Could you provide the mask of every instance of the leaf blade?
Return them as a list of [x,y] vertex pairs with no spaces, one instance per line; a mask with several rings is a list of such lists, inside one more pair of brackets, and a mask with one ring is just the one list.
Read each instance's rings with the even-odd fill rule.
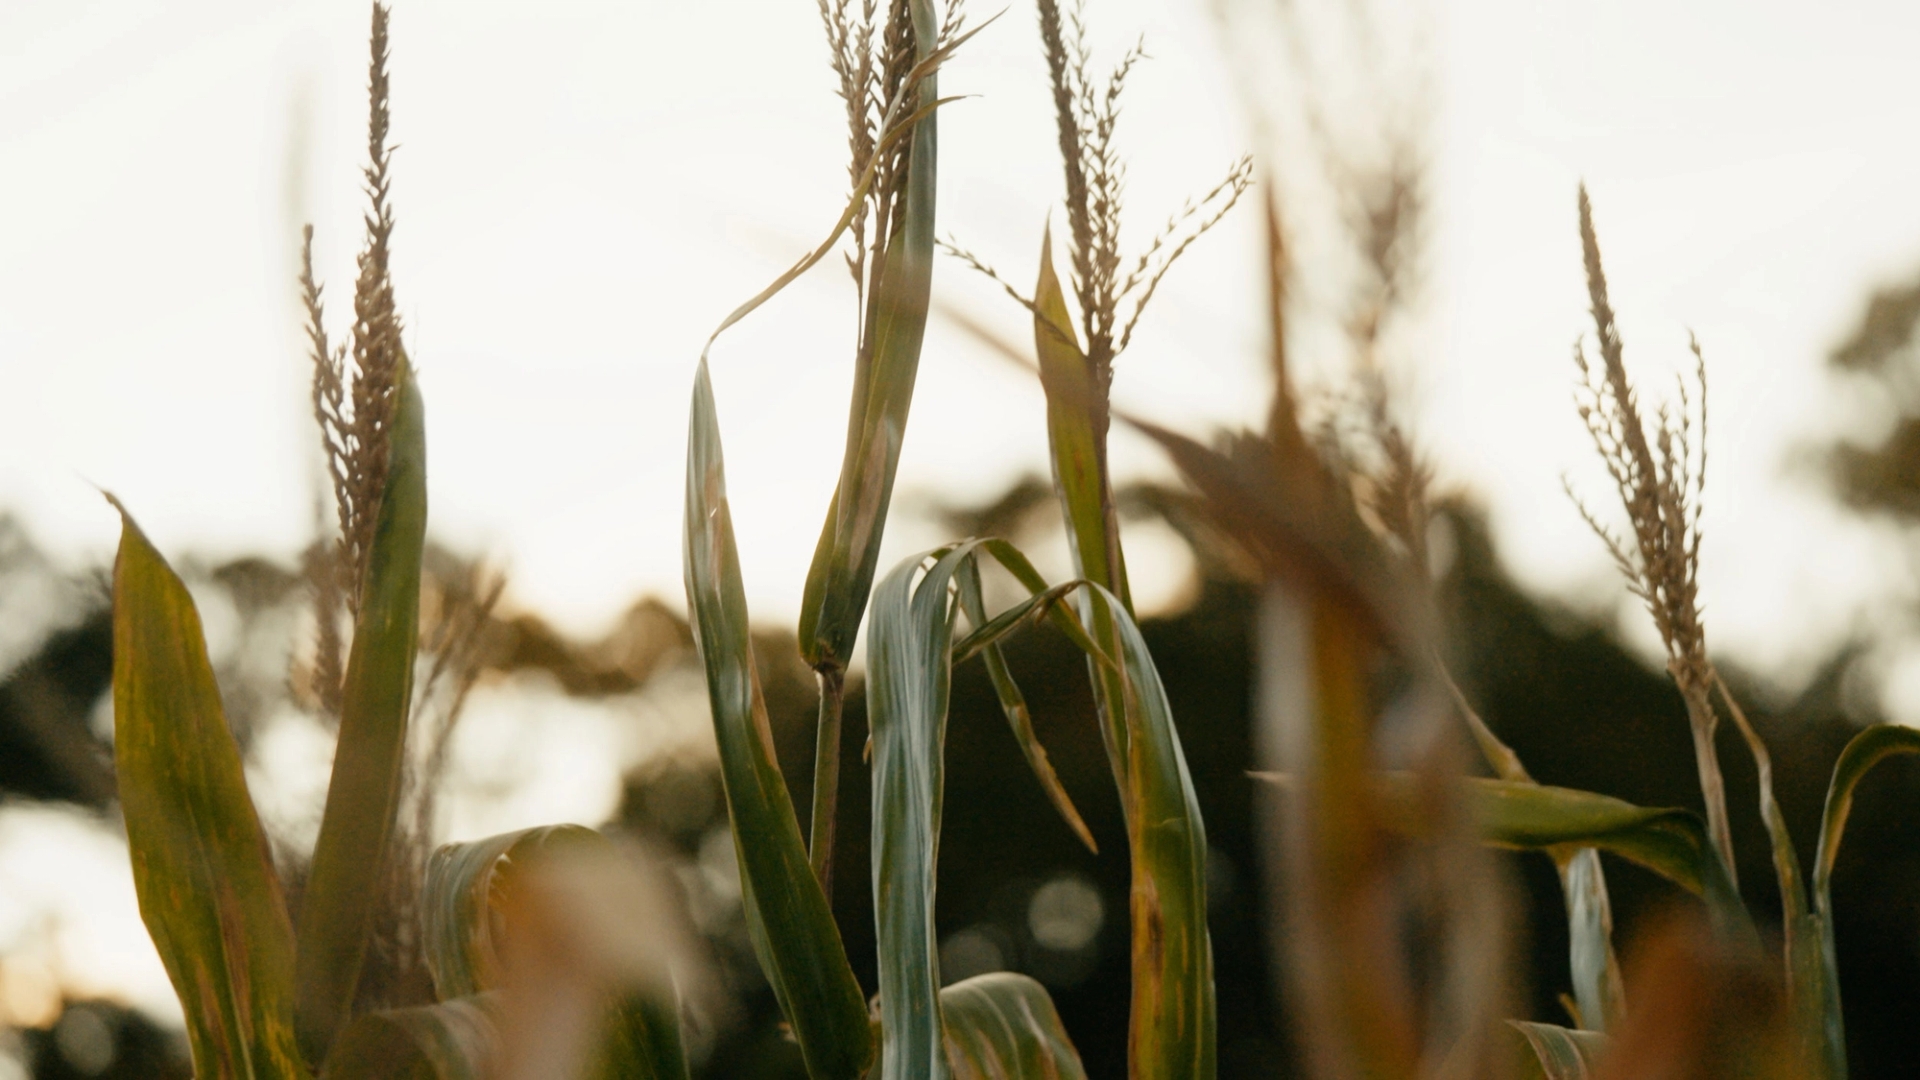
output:
[[1531,1080],[1536,1076],[1541,1080],[1587,1080],[1606,1046],[1605,1037],[1595,1032],[1573,1030],[1551,1024],[1511,1020],[1506,1023],[1521,1036],[1532,1053],[1522,1057],[1521,1074]]
[[851,657],[877,569],[881,542],[910,409],[930,306],[937,183],[937,72],[927,65],[936,62],[938,27],[930,0],[909,0],[918,67],[929,67],[916,88],[919,113],[910,136],[901,221],[882,252],[874,252],[879,274],[865,314],[864,347],[858,359],[841,473],[806,581],[798,635],[803,656],[811,666],[843,669]]
[[685,518],[685,579],[695,642],[705,670],[727,804],[740,863],[743,898],[756,951],[815,1080],[854,1080],[864,1074],[874,1054],[864,998],[851,970],[827,900],[809,865],[791,798],[776,760],[752,650],[744,591],[727,503],[723,459],[710,377],[703,361],[697,370],[689,424]]
[[[879,582],[872,599],[872,622],[868,639],[868,707],[872,736],[872,802],[871,878],[874,901],[881,1023],[880,1076],[940,1080],[948,1076],[934,917],[934,894],[944,786],[943,752],[950,686],[952,631],[949,585],[973,545],[962,545],[904,559]],[[933,564],[920,573],[929,556]]]
[[977,561],[970,559],[959,570],[959,598],[970,623],[978,628],[964,641],[952,648],[952,662],[957,665],[968,655],[967,648],[976,639],[1003,712],[1026,761],[1058,813],[1090,852],[1098,854],[1098,845],[1059,778],[1034,728],[1025,698],[1014,679],[993,631],[1005,634],[1023,622],[1043,616],[1045,607],[1077,583],[1044,591],[992,621],[986,620],[984,598]]
[[1858,785],[1869,771],[1889,757],[1920,753],[1920,731],[1902,726],[1882,724],[1868,727],[1851,739],[1836,762],[1826,799],[1812,882],[1814,915],[1819,935],[1820,962],[1825,976],[1821,979],[1824,1063],[1831,1080],[1843,1080],[1847,1075],[1844,1026],[1841,1004],[1831,896],[1831,877]]
[[480,998],[460,998],[430,1005],[375,1012],[357,1018],[341,1030],[320,1073],[321,1080],[485,1080],[490,1065],[497,1055],[499,1037],[494,1012],[498,1004],[491,995]]
[[140,911],[182,1004],[196,1074],[205,1077],[305,1077],[293,1024],[293,934],[259,821],[247,790],[239,749],[226,723],[197,612],[184,585],[122,507],[123,531],[113,577],[113,685],[116,771]]
[[1084,1067],[1045,988],[1032,979],[1009,971],[973,977],[946,987],[939,993],[945,1022],[945,1053],[955,1080],[1085,1080]]
[[398,805],[418,636],[418,610],[427,513],[424,408],[410,367],[403,358],[397,376],[388,473],[366,566],[362,601],[343,684],[339,733],[327,799],[296,931],[296,1020],[302,1046],[310,1060],[322,1060],[351,1007],[371,926],[373,906]]

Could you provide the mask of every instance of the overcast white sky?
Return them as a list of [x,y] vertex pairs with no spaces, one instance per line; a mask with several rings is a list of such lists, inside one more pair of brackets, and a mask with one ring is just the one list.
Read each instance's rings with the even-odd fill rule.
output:
[[[1686,329],[1698,331],[1711,364],[1714,416],[1704,591],[1719,648],[1789,678],[1841,634],[1868,602],[1909,586],[1892,541],[1851,524],[1782,476],[1786,453],[1827,421],[1823,353],[1857,314],[1865,289],[1920,266],[1920,102],[1910,71],[1920,9],[1902,3],[1550,3],[1462,0],[1429,9],[1437,202],[1417,416],[1446,478],[1491,505],[1503,549],[1529,586],[1559,594],[1618,589],[1559,487],[1562,473],[1604,497],[1570,401],[1569,344],[1586,323],[1573,216],[1576,180],[1591,186],[1631,361],[1657,376],[1685,358]],[[678,600],[681,461],[691,369],[707,332],[831,223],[845,186],[843,133],[812,0],[515,4],[400,0],[393,27],[398,290],[428,403],[434,530],[510,562],[516,602],[591,631],[645,590]],[[77,562],[109,556],[116,523],[89,483],[117,491],[167,551],[293,553],[309,530],[316,487],[291,268],[298,221],[313,219],[336,317],[348,306],[363,154],[365,4],[71,0],[0,8],[0,503]],[[826,265],[722,340],[713,357],[737,519],[756,615],[790,620],[837,465],[850,375],[851,294],[839,269]],[[942,113],[941,225],[1023,282],[1033,274],[1039,230],[1059,187],[1031,2],[1021,0],[953,62],[942,90],[979,95]],[[1254,213],[1244,213],[1197,247],[1162,292],[1116,379],[1121,404],[1190,431],[1256,420],[1264,403]],[[1124,124],[1137,225],[1150,230],[1185,193],[1209,186],[1250,141],[1207,0],[1094,0],[1103,46],[1144,34],[1154,60],[1138,72]],[[1039,388],[938,321],[930,331],[899,487],[979,500],[1046,459]],[[944,261],[935,288],[1023,335],[1016,309]],[[1154,451],[1122,433],[1114,450],[1123,475],[1168,475]]]

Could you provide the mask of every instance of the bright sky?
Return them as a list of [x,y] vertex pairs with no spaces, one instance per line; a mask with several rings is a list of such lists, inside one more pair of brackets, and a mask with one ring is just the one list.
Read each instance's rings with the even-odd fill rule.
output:
[[[1465,0],[1431,9],[1437,222],[1417,417],[1445,477],[1490,504],[1504,551],[1530,586],[1559,594],[1619,595],[1596,545],[1559,489],[1562,474],[1607,506],[1570,401],[1569,343],[1586,326],[1574,223],[1575,182],[1590,184],[1631,360],[1660,385],[1696,330],[1711,362],[1714,416],[1704,591],[1718,648],[1789,679],[1843,632],[1867,603],[1911,586],[1890,540],[1849,524],[1785,476],[1786,455],[1824,423],[1823,353],[1857,314],[1865,289],[1920,264],[1920,148],[1909,52],[1920,10],[1900,3],[1535,3]],[[844,136],[812,2],[486,4],[401,0],[393,26],[398,291],[428,403],[434,530],[510,562],[516,602],[592,631],[645,590],[677,600],[684,417],[694,358],[712,325],[821,236],[845,191]],[[316,488],[291,269],[299,221],[312,218],[336,320],[348,310],[364,130],[364,3],[78,0],[0,9],[0,501],[77,563],[109,557],[116,524],[90,483],[117,491],[167,551],[292,553],[309,533]],[[749,590],[761,618],[790,620],[841,453],[854,312],[844,272],[826,265],[721,340],[713,359]],[[976,95],[942,113],[942,228],[1025,282],[1059,181],[1031,3],[1022,0],[961,53],[941,88]],[[1265,401],[1253,212],[1198,245],[1162,291],[1116,378],[1122,405],[1190,431],[1254,421]],[[1207,0],[1100,0],[1092,14],[1104,48],[1144,35],[1154,59],[1136,74],[1122,133],[1132,151],[1130,209],[1143,232],[1251,145]],[[1045,469],[1039,388],[938,320],[930,331],[899,488],[983,500],[1023,470]],[[935,289],[1023,336],[1018,310],[952,262],[940,264]],[[1114,449],[1122,475],[1169,475],[1155,451],[1122,433]]]

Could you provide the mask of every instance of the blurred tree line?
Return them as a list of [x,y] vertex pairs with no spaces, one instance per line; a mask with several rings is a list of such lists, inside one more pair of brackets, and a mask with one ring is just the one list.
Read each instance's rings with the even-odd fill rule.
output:
[[[1044,628],[1016,636],[1008,650],[1042,740],[1102,848],[1098,857],[1081,847],[1019,764],[986,673],[976,664],[955,673],[949,740],[949,797],[940,868],[942,965],[954,978],[1006,966],[1047,982],[1093,1076],[1123,1071],[1127,985],[1125,840],[1078,651]],[[1611,627],[1520,591],[1501,569],[1484,522],[1469,503],[1446,507],[1442,598],[1455,665],[1468,696],[1543,782],[1601,790],[1643,805],[1698,805],[1684,708],[1667,677],[1624,649]],[[1144,629],[1166,681],[1208,825],[1210,905],[1220,1002],[1220,1065],[1223,1078],[1286,1075],[1291,1052],[1268,908],[1270,867],[1256,822],[1262,791],[1249,779],[1253,592],[1226,546],[1204,529],[1183,491],[1136,486],[1123,500],[1130,519],[1163,518],[1193,547],[1198,581],[1188,608],[1147,620]],[[20,644],[0,686],[0,789],[8,800],[62,801],[112,817],[110,735],[102,714],[112,657],[105,593],[98,580],[64,581],[13,522],[0,521],[0,609],[40,603],[14,619]],[[1902,760],[1866,783],[1834,884],[1851,1060],[1858,1077],[1903,1076],[1911,1053],[1906,1020],[1920,1004],[1920,819],[1896,810],[1920,795],[1920,773]],[[671,753],[637,766],[610,828],[649,835],[674,853],[682,886],[733,999],[728,1011],[700,1019],[706,1076],[803,1076],[747,941],[712,759]],[[1878,292],[1831,362],[1842,375],[1881,388],[1897,416],[1877,440],[1822,448],[1838,498],[1907,527],[1920,515],[1920,283]],[[685,622],[657,602],[641,601],[601,640],[573,640],[531,614],[489,615],[481,684],[537,675],[575,698],[612,701],[692,662]],[[308,602],[301,573],[257,558],[188,570],[201,602],[226,605],[231,626],[216,662],[241,745],[294,690],[286,676]],[[1858,669],[1864,640],[1840,649],[1791,701],[1757,678],[1740,679],[1760,730],[1773,749],[1778,796],[1796,837],[1814,840],[1828,771],[1846,739],[1877,710]],[[20,1035],[37,1077],[184,1075],[181,1049],[149,1021],[109,1002],[73,1002],[55,1025]],[[1552,988],[1568,984],[1560,886],[1547,859],[1506,856],[1525,905],[1519,933],[1526,1015],[1562,1020]],[[805,815],[816,689],[789,639],[757,648],[781,761]],[[1723,745],[1742,882],[1756,912],[1778,913],[1773,883],[1750,759]],[[1049,486],[1028,478],[989,506],[945,511],[947,532],[1028,538],[1053,525]],[[1658,908],[1680,900],[1672,886],[1625,863],[1608,864],[1624,941]],[[871,986],[874,958],[866,875],[840,875],[833,897],[856,969]],[[847,774],[839,828],[849,866],[866,862],[866,775]],[[436,550],[429,571],[443,589],[472,577],[472,562]],[[846,706],[846,751],[858,754],[866,736],[863,694],[856,684]]]

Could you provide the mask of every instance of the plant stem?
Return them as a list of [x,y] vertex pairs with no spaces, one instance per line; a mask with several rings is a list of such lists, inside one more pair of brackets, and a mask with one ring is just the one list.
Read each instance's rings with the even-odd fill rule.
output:
[[836,664],[818,668],[820,692],[816,737],[809,854],[811,866],[831,905],[831,877],[837,806],[843,702],[844,674]]
[[1729,880],[1737,889],[1738,881],[1731,840],[1724,785],[1714,740],[1718,719],[1712,708],[1706,684],[1690,685],[1682,693],[1688,709],[1701,788],[1705,805],[1709,835],[1726,868]]

